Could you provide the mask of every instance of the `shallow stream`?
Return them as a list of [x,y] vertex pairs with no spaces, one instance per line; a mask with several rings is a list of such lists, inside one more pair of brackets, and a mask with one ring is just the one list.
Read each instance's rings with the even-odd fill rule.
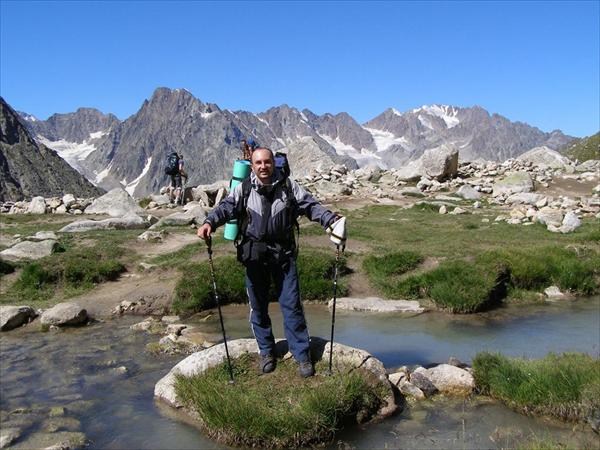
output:
[[[191,449],[224,448],[205,438],[198,430],[179,421],[169,409],[156,404],[153,399],[154,386],[183,356],[154,356],[145,350],[146,343],[158,341],[158,336],[129,330],[129,326],[143,318],[125,317],[81,328],[49,333],[34,332],[32,326],[2,334],[0,338],[0,411],[3,429],[16,426],[22,432],[14,448],[37,448],[51,445],[69,436],[68,432],[83,432],[94,449]],[[489,313],[469,316],[455,316],[439,313],[431,313],[405,318],[396,315],[337,312],[335,341],[369,351],[390,369],[404,365],[440,363],[453,356],[469,364],[477,352],[487,350],[515,356],[540,357],[552,352],[579,351],[600,357],[600,296],[571,302],[530,306],[513,306]],[[401,413],[381,423],[342,433],[330,448],[381,448],[508,448],[530,438],[558,440],[576,447],[600,444],[597,436],[554,421],[524,417],[493,401],[484,398],[452,399],[435,398],[409,407]],[[230,338],[250,337],[247,306],[229,306],[224,309],[226,330]],[[330,331],[330,313],[323,305],[306,305],[310,334],[328,338]],[[276,337],[283,337],[278,305],[271,305]],[[218,318],[215,314],[202,324],[208,332],[218,332]]]

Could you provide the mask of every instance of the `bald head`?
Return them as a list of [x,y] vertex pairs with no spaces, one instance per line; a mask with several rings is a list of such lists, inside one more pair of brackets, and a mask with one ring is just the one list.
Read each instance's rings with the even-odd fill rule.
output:
[[253,151],[251,160],[252,164],[252,170],[260,181],[264,184],[270,184],[272,175],[274,170],[274,157],[272,152],[269,148],[259,147]]

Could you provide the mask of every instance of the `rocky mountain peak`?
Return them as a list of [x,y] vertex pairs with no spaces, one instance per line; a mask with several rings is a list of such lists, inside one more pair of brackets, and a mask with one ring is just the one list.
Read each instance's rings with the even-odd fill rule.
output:
[[49,196],[61,196],[67,192],[76,192],[81,196],[97,195],[100,191],[91,184],[54,151],[38,143],[31,137],[25,124],[17,113],[0,96],[0,201],[17,200],[38,195]]

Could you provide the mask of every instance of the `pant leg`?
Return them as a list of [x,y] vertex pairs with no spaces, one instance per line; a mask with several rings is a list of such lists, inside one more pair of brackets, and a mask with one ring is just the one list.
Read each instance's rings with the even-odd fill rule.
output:
[[264,264],[249,262],[246,267],[246,285],[250,306],[250,320],[251,328],[258,344],[260,355],[266,355],[273,354],[275,349],[275,340],[272,331],[271,320],[268,314],[268,310],[269,300],[268,295],[270,283],[270,277],[268,269]]
[[300,297],[299,283],[295,259],[291,258],[288,265],[271,264],[271,268],[277,294],[284,321],[284,331],[289,346],[289,350],[297,361],[301,362],[310,360],[310,356],[309,335],[304,312]]

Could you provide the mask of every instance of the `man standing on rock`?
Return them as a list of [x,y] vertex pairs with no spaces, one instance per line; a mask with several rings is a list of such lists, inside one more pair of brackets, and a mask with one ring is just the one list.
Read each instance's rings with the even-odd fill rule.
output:
[[[272,372],[276,367],[275,341],[272,331],[271,320],[268,313],[270,280],[273,280],[283,317],[285,335],[291,352],[299,365],[299,374],[303,377],[314,376],[314,368],[310,358],[309,337],[305,316],[301,301],[296,263],[296,244],[294,238],[294,226],[299,215],[303,215],[327,228],[340,217],[326,209],[297,183],[287,177],[275,167],[273,152],[269,148],[259,147],[251,155],[252,172],[244,190],[244,183],[237,185],[229,194],[208,216],[204,223],[197,231],[199,238],[206,239],[220,226],[236,218],[240,224],[240,241],[238,245],[238,259],[246,268],[246,284],[251,310],[250,323],[260,351],[260,370],[264,373]],[[250,187],[248,197],[243,197]]]

